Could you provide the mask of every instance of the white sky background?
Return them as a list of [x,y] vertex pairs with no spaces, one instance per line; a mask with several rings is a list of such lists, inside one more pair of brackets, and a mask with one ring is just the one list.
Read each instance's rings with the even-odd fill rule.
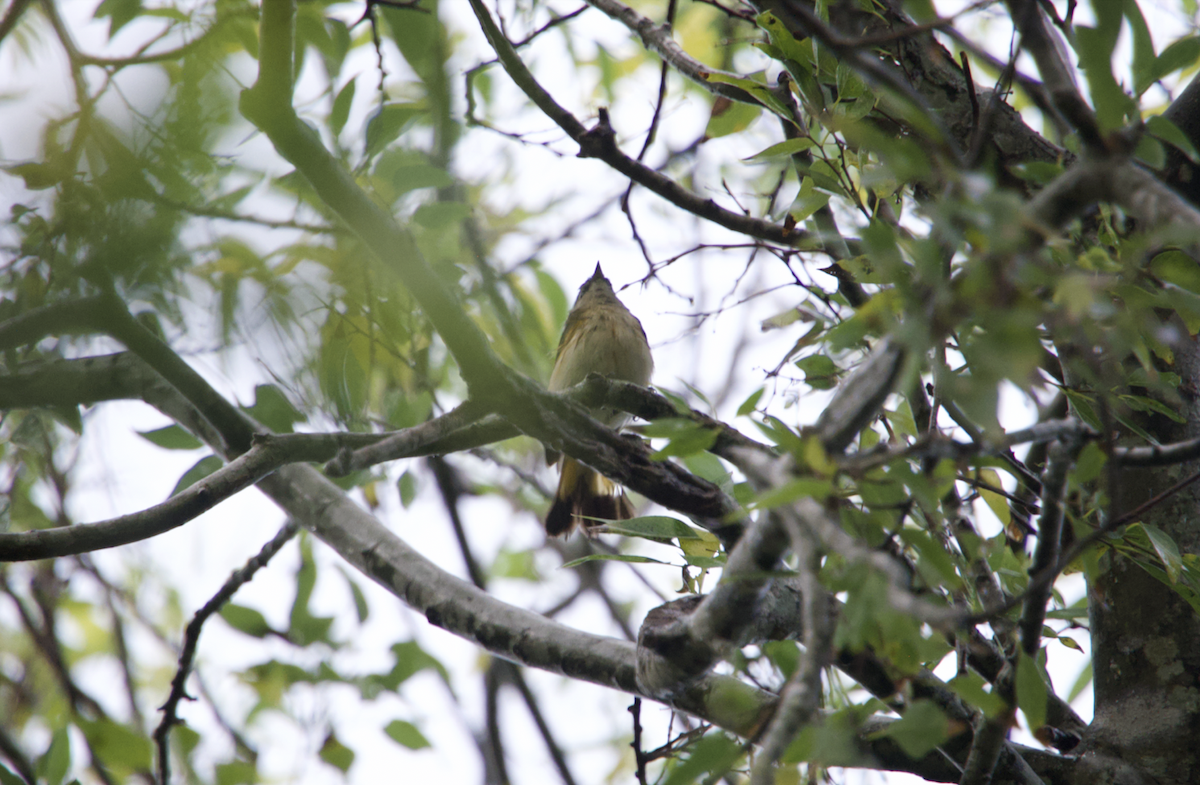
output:
[[[319,543],[314,546],[321,568],[313,611],[338,618],[333,635],[350,642],[331,659],[343,673],[379,671],[390,666],[390,644],[413,637],[452,672],[457,705],[439,680],[425,672],[404,685],[402,693],[364,704],[348,688],[298,694],[292,704],[313,721],[306,733],[287,720],[269,718],[254,725],[262,772],[270,778],[299,783],[341,782],[341,775],[315,759],[329,717],[358,756],[349,781],[372,782],[402,774],[405,781],[479,782],[482,764],[467,729],[482,729],[481,654],[473,645],[432,627],[389,594],[359,578],[371,602],[372,618],[359,629],[337,558]],[[797,328],[759,335],[756,322],[799,303],[795,288],[768,295],[698,325],[687,314],[716,310],[747,262],[744,250],[689,256],[660,275],[673,292],[654,283],[621,291],[621,298],[643,322],[656,354],[655,384],[682,391],[681,379],[712,395],[726,385],[735,340],[745,332],[753,340],[739,359],[732,389],[718,416],[728,418],[795,340]],[[541,131],[558,157],[537,146],[522,146],[482,129],[466,129],[453,170],[468,184],[497,178],[499,166],[515,174],[511,187],[489,195],[513,200],[509,207],[554,205],[541,222],[547,235],[621,193],[626,184],[601,162],[576,159],[574,146],[544,117],[515,113],[506,131]],[[157,504],[201,454],[159,450],[133,433],[165,425],[165,418],[141,403],[105,404],[89,414],[70,508],[77,521],[95,521]],[[124,571],[131,556],[181,589],[181,605],[188,616],[275,533],[283,519],[279,510],[250,490],[182,528],[148,542],[94,555],[102,570]],[[525,671],[580,783],[603,782],[618,764],[608,741],[629,735],[628,696],[533,670]],[[15,100],[0,104],[0,157],[6,164],[38,155],[38,140],[29,134],[72,102],[64,58],[42,25],[43,40],[29,61],[15,61],[10,40],[0,52],[0,83]],[[645,275],[645,264],[620,210],[612,209],[568,240],[552,245],[539,256],[572,296],[598,259],[618,288]],[[259,646],[215,619],[206,626],[200,645],[201,674],[222,710],[236,718],[251,707],[232,673],[273,654],[286,661],[321,654],[279,644]],[[378,515],[389,527],[441,567],[465,578],[460,554],[430,478],[413,461],[424,491],[409,510],[401,510],[394,485],[387,486]],[[192,363],[223,392],[250,404],[255,384],[271,381],[263,367],[275,350],[265,345],[214,357],[215,330],[173,337]],[[476,556],[486,564],[501,547],[519,551],[542,543],[541,522],[495,498],[465,498],[463,515]],[[633,198],[639,229],[658,261],[696,244],[730,239],[724,231],[674,210],[639,188]],[[557,777],[525,709],[510,689],[501,700],[509,773],[516,783],[540,783]],[[544,66],[565,61],[560,36],[549,35],[523,53],[558,100],[590,124],[601,101],[570,69]],[[298,555],[293,543],[235,597],[235,602],[257,608],[278,628],[286,628]],[[636,87],[628,84],[611,111],[625,150],[639,149],[654,106],[659,68],[650,58]],[[550,608],[576,585],[551,549],[539,552],[539,568],[551,584],[496,581],[489,588],[501,598],[532,609]],[[684,148],[707,119],[707,103],[672,89],[650,164],[660,162],[663,147]],[[83,50],[97,54],[125,54],[143,34],[131,24],[105,52],[105,25],[88,24],[95,2],[70,0],[61,6]],[[759,122],[760,146],[729,152],[734,140],[713,140],[702,147],[693,165],[698,183],[720,183],[718,164],[745,157],[779,140],[777,124]],[[492,56],[465,4],[447,4],[442,16],[465,41],[457,46],[452,71],[461,72]],[[362,50],[348,73],[360,72],[355,106],[342,141],[358,137],[376,98],[374,53]],[[657,602],[622,565],[612,565],[607,577],[614,596],[635,603],[634,624]],[[620,635],[597,600],[588,599],[571,608],[559,620],[600,634]],[[625,30],[593,10],[586,15],[586,30],[617,56],[634,45]],[[131,69],[121,77],[124,97],[153,106],[163,85],[151,69]],[[413,753],[383,737],[382,727],[395,718],[416,722],[434,747]],[[1175,10],[1143,3],[1159,51],[1183,31]],[[806,393],[797,411],[780,393],[771,401],[776,414],[796,425],[814,421],[827,396]],[[787,279],[778,262],[758,262],[729,303]],[[1058,646],[1054,686],[1064,695],[1084,664],[1084,657]],[[644,701],[645,749],[665,741],[662,708]],[[1004,424],[1016,428],[1032,419],[1031,409],[1017,394],[1003,397]],[[637,569],[670,597],[678,586],[677,570],[646,566]],[[523,260],[537,236],[528,245],[513,237],[496,250],[501,267]],[[93,666],[86,685],[103,696],[117,671],[109,663]],[[231,155],[273,155],[264,139],[230,139]],[[130,641],[137,651],[156,655],[167,673],[175,662],[144,633]],[[0,211],[24,196],[17,179],[0,175]],[[493,88],[518,107],[525,101],[498,68],[492,69]],[[213,727],[205,710],[185,703],[180,714],[202,732]],[[1001,55],[1009,37],[999,24],[989,29],[988,44]],[[401,77],[407,70],[390,46],[388,72]],[[1075,704],[1085,718],[1091,715],[1090,688]],[[848,775],[847,782],[883,782],[882,774]],[[456,465],[489,470],[471,457],[454,457]],[[248,58],[237,74],[249,84],[255,74]],[[313,82],[301,80],[300,100],[311,96]],[[11,121],[23,111],[39,117],[28,124]],[[980,525],[995,527],[998,522],[981,508]],[[362,7],[346,5],[344,18],[357,19]],[[901,775],[887,775],[890,784],[916,781]],[[762,67],[766,61],[738,63],[746,71]],[[144,705],[145,716],[157,719],[156,705]],[[206,734],[206,744],[225,738],[216,731]],[[452,90],[461,108],[461,77]]]

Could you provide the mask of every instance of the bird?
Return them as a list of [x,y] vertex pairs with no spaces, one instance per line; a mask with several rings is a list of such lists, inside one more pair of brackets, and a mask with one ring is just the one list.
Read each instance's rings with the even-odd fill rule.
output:
[[[580,288],[576,301],[566,320],[548,387],[550,391],[561,392],[581,382],[591,373],[644,386],[649,383],[653,370],[653,360],[647,338],[640,322],[617,297],[598,262],[594,273]],[[547,450],[547,464],[558,462],[560,477],[555,498],[544,522],[548,536],[568,535],[578,524],[584,531],[599,524],[590,518],[625,520],[634,517],[633,507],[624,491],[619,485],[570,457]],[[609,427],[618,428],[628,421],[630,415],[611,409],[592,410],[594,416]]]

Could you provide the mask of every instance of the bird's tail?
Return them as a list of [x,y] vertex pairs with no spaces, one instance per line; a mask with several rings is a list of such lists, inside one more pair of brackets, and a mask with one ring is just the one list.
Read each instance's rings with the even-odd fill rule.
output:
[[601,524],[590,518],[600,518],[614,520],[625,520],[634,517],[634,509],[626,494],[620,486],[574,459],[564,456],[560,461],[560,479],[555,499],[545,521],[546,533],[552,537],[569,533],[576,524],[585,529]]

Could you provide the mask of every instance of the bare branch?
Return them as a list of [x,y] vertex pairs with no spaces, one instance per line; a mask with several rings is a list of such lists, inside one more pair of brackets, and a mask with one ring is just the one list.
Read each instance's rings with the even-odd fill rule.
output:
[[569,112],[557,103],[532,75],[508,40],[499,29],[481,0],[471,0],[471,5],[488,39],[508,74],[543,113],[561,127],[580,147],[580,157],[597,157],[617,171],[682,209],[733,231],[767,241],[792,246],[804,240],[808,234],[796,229],[787,230],[783,226],[722,208],[712,200],[699,197],[669,178],[621,152],[616,143],[615,132],[609,123],[606,109],[600,109],[598,124],[589,131]]
[[[1058,560],[1064,512],[1063,508],[1068,472],[1082,446],[1082,442],[1065,443],[1059,441],[1052,445],[1049,452],[1049,460],[1042,479],[1041,513],[1037,527],[1038,542],[1033,562],[1029,570],[1030,574],[1036,574],[1048,568]],[[1039,648],[1047,603],[1051,597],[1048,585],[1038,590],[1027,592],[1020,624],[1021,643],[1026,655],[1034,656]]]
[[229,578],[217,593],[197,611],[187,626],[176,673],[172,680],[169,696],[161,708],[163,717],[153,734],[159,755],[158,766],[159,782],[165,784],[170,782],[170,759],[169,738],[171,729],[180,722],[176,713],[179,702],[187,696],[186,685],[188,677],[191,672],[198,639],[205,622],[225,604],[241,586],[248,582],[297,532],[299,528],[295,520],[289,518],[273,539],[263,546],[261,550]]
[[1034,57],[1045,87],[1059,113],[1073,125],[1086,145],[1094,150],[1103,149],[1103,142],[1095,114],[1084,99],[1075,82],[1072,69],[1065,59],[1065,53],[1059,40],[1046,24],[1045,16],[1040,3],[1035,0],[1008,0],[1013,22],[1021,34],[1021,46]]
[[758,105],[758,101],[747,92],[733,85],[717,82],[707,78],[713,74],[736,79],[738,75],[711,68],[688,55],[674,39],[670,25],[658,25],[632,8],[616,0],[586,0],[588,4],[624,25],[640,38],[644,47],[655,54],[685,77],[712,93],[738,102]]
[[281,449],[279,440],[259,440],[251,449],[220,469],[188,487],[161,504],[138,512],[105,521],[60,528],[0,534],[0,562],[22,561],[51,558],[114,547],[150,538],[189,522],[245,488],[249,487],[280,466],[291,462],[314,460],[296,448],[305,446],[294,442],[283,443],[290,449]]

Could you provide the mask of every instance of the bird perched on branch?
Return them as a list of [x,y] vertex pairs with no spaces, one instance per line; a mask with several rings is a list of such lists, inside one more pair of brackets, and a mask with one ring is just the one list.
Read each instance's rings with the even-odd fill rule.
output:
[[[564,327],[548,387],[550,391],[561,392],[581,382],[591,373],[647,386],[653,370],[653,361],[645,333],[639,321],[618,299],[598,263],[593,274],[582,286]],[[624,491],[620,486],[568,456],[559,456],[547,450],[547,463],[559,460],[560,480],[555,499],[545,521],[546,531],[551,537],[569,533],[576,524],[585,527],[597,525],[591,518],[625,520],[633,517],[634,511]],[[621,427],[629,418],[628,414],[610,409],[593,410],[593,415],[610,427]]]

